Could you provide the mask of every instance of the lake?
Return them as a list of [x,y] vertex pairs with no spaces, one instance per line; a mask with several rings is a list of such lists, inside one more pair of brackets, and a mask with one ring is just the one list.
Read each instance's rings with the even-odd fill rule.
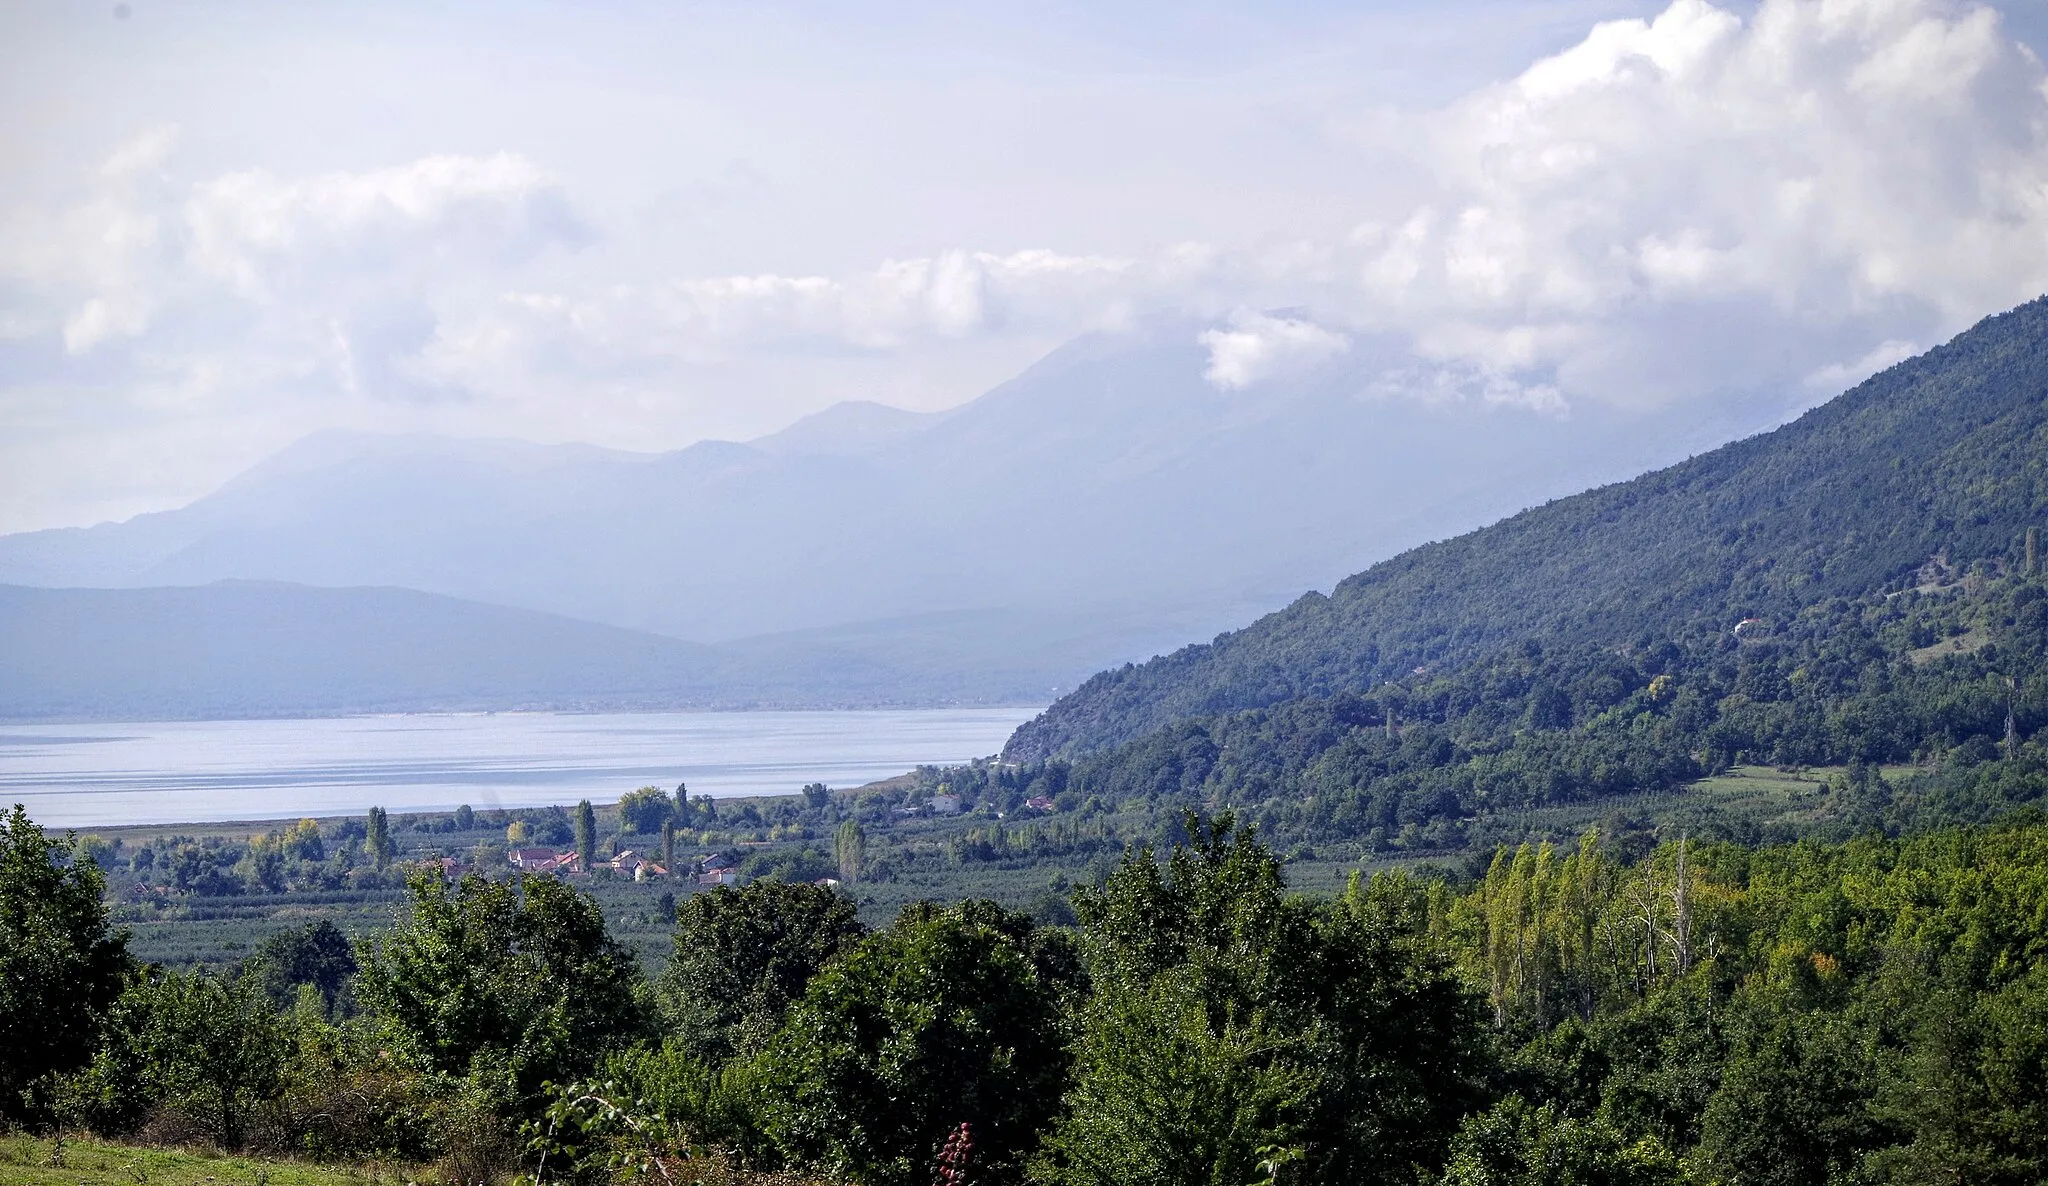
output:
[[692,795],[726,796],[789,793],[812,781],[844,788],[899,774],[919,764],[956,763],[997,752],[1011,731],[1038,710],[1017,708],[880,711],[576,714],[537,713],[392,715],[332,719],[0,726],[0,807],[22,802],[38,824],[61,828],[357,814],[374,804],[395,812],[451,809],[465,803],[477,809],[613,800],[637,786],[687,783]]

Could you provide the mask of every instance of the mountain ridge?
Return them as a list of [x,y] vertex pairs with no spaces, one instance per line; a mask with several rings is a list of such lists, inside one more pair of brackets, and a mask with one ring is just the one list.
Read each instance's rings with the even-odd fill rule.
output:
[[[1322,371],[1232,391],[1210,384],[1195,322],[1084,336],[965,405],[937,414],[852,403],[751,442],[706,442],[660,455],[506,442],[314,440],[185,508],[114,524],[0,537],[0,583],[134,588],[256,578],[319,586],[387,585],[524,608],[705,643],[958,612],[1000,612],[1049,621],[1089,616],[1126,621],[1136,606],[1204,628],[1157,645],[1166,650],[1305,587],[1323,587],[1366,561],[1565,491],[1703,447],[1774,414],[1770,401],[1636,413],[1587,407],[1567,421],[1521,409],[1360,394],[1379,360],[1365,344]],[[1155,633],[1135,628],[1088,656],[1086,670],[1155,653]]]

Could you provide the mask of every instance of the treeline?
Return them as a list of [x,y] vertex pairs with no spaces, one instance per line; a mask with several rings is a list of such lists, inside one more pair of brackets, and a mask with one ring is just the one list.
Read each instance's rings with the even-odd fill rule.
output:
[[82,1128],[131,1140],[211,1143],[321,1159],[435,1162],[449,1181],[738,1180],[779,1171],[861,1183],[1397,1183],[1401,1184],[2039,1182],[2048,1160],[2048,824],[2036,817],[1918,836],[1758,849],[1675,840],[1631,861],[1593,832],[1571,846],[1506,849],[1471,883],[1384,873],[1329,899],[1289,894],[1273,853],[1231,818],[1186,817],[1170,853],[1134,848],[1098,884],[1072,892],[1075,927],[1051,926],[987,902],[915,903],[875,930],[835,891],[769,879],[684,900],[665,970],[650,979],[609,935],[592,900],[560,881],[415,878],[409,908],[390,929],[353,945],[322,923],[280,933],[232,975],[138,967],[106,923],[97,870],[15,810],[0,832],[0,1110],[13,1126]]
[[[404,890],[412,863],[445,858],[491,876],[506,874],[510,849],[532,845],[586,853],[593,865],[628,849],[668,862],[694,854],[773,846],[748,856],[743,875],[824,876],[832,866],[825,852],[833,828],[857,806],[837,803],[823,786],[814,784],[796,795],[718,802],[646,786],[626,793],[617,804],[536,807],[391,815],[373,806],[364,817],[324,822],[304,819],[245,837],[171,833],[133,842],[87,833],[74,845],[76,855],[101,867],[115,900],[134,907],[160,908],[199,899],[270,895],[365,895]],[[886,815],[886,805],[869,807],[869,816]]]
[[2048,831],[2036,813],[2023,823],[1941,831],[1902,841],[1865,837],[1837,847],[1811,843],[1761,849],[1669,843],[1631,867],[1615,862],[1592,834],[1569,852],[1533,846],[1499,854],[1484,879],[1465,896],[1431,898],[1431,932],[1489,998],[1508,1094],[1461,1129],[1446,1183],[1606,1181],[1589,1167],[1611,1157],[1657,1180],[1768,1184],[1855,1182],[2037,1183],[2048,1170]]
[[1178,722],[1122,746],[1077,758],[965,767],[930,776],[999,807],[1050,794],[1067,808],[1195,805],[1238,811],[1276,841],[1311,844],[1352,839],[1375,851],[1455,849],[1468,841],[1468,824],[1499,814],[1668,791],[1740,764],[1842,767],[1828,814],[1838,839],[1859,830],[1982,820],[2048,793],[2048,591],[2038,577],[1948,573],[1952,583],[1888,596],[1827,599],[1782,620],[1746,620],[1741,629],[1675,637],[1645,634],[1624,647],[1513,645],[1460,668],[1416,672],[1368,691],[1288,700],[1270,707]]

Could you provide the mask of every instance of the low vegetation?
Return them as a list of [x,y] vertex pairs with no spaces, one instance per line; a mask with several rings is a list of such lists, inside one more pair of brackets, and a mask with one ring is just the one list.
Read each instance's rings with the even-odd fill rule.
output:
[[[558,878],[412,871],[398,920],[352,944],[324,921],[277,933],[238,968],[184,970],[136,963],[107,917],[99,869],[15,811],[0,836],[0,1010],[11,1030],[4,1117],[21,1132],[7,1154],[53,1183],[78,1164],[133,1173],[317,1183],[401,1167],[411,1181],[750,1181],[1143,1183],[1250,1182],[1402,1183],[2037,1182],[2048,1167],[2048,823],[2023,813],[1998,824],[1763,847],[1677,838],[1634,852],[1593,828],[1573,842],[1501,848],[1477,874],[1360,873],[1333,897],[1290,893],[1277,856],[1232,816],[1183,815],[1169,849],[1129,848],[1098,882],[1063,895],[1071,927],[982,901],[912,903],[871,929],[836,888],[766,877],[685,899],[662,972],[653,976],[610,934],[594,897]],[[167,1148],[215,1148],[268,1161],[201,1162]]]
[[334,1166],[227,1155],[215,1151],[140,1147],[67,1134],[40,1137],[24,1134],[0,1138],[0,1178],[16,1186],[104,1186],[113,1183],[141,1186],[400,1186],[413,1180],[412,1167],[373,1165]]

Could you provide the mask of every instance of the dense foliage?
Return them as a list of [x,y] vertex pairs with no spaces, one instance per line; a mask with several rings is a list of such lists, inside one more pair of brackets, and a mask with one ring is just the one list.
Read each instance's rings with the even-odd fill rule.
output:
[[[1470,881],[1382,872],[1329,899],[1289,893],[1275,855],[1235,818],[1185,816],[1163,861],[1141,847],[1073,896],[1074,930],[985,903],[917,904],[870,933],[834,891],[767,880],[695,897],[677,914],[673,966],[656,988],[616,946],[589,896],[557,880],[413,877],[409,912],[349,954],[318,924],[286,931],[228,974],[113,966],[111,990],[76,1034],[73,1054],[22,1076],[12,1120],[171,1143],[206,1142],[323,1159],[438,1159],[453,1180],[491,1180],[524,1165],[548,1180],[737,1179],[750,1172],[793,1171],[860,1183],[1115,1183],[1380,1182],[1394,1185],[2039,1182],[2048,1165],[2048,821],[2024,811],[1996,824],[1761,847],[1679,838],[1635,852],[1592,830],[1572,844],[1504,847]],[[102,917],[76,907],[91,868],[19,818],[0,909],[46,919],[46,948],[119,953]],[[676,997],[702,993],[722,1007],[678,1012]]]
[[1435,1165],[1462,1115],[1483,1101],[1487,1060],[1472,1000],[1435,953],[1418,946],[1398,903],[1358,894],[1331,905],[1286,895],[1273,856],[1226,817],[1212,825],[1187,820],[1190,843],[1175,850],[1163,871],[1145,851],[1124,862],[1100,891],[1084,893],[1078,902],[1096,993],[1081,1017],[1076,1073],[1066,1116],[1047,1142],[1047,1180],[1090,1184],[1254,1181],[1261,1163],[1284,1152],[1295,1165],[1288,1180],[1340,1183],[1413,1182],[1417,1166]]
[[0,820],[0,1122],[36,1118],[46,1107],[38,1092],[50,1075],[80,1066],[91,1057],[97,1033],[129,967],[124,936],[109,932],[98,867],[64,860],[65,845],[49,839],[19,805]]
[[821,968],[860,939],[865,932],[850,899],[815,885],[768,880],[737,890],[725,885],[687,899],[679,906],[674,948],[658,986],[671,1028],[694,1055],[714,1060],[757,1049],[780,1028],[789,1007]]
[[1820,601],[1780,620],[1752,620],[1743,629],[1676,638],[1644,635],[1621,647],[1513,645],[1471,663],[1361,692],[1288,700],[1269,707],[1178,722],[1130,743],[1075,759],[948,770],[949,787],[1012,808],[1034,792],[1065,795],[1067,803],[1237,809],[1270,836],[1304,844],[1356,841],[1367,851],[1456,849],[1471,840],[1470,827],[1506,813],[1668,792],[1741,764],[1838,769],[1830,800],[1809,813],[1844,837],[1857,829],[1985,819],[2048,794],[2048,586],[2038,577],[1977,572],[1917,591]]
[[502,1086],[515,1099],[528,1098],[544,1084],[588,1072],[605,1049],[642,1037],[647,1021],[635,960],[607,935],[601,914],[588,897],[555,880],[492,881],[470,876],[451,888],[427,874],[413,881],[413,908],[409,919],[369,944],[356,992],[366,1008],[389,1021],[396,1052],[422,1069],[448,1075],[467,1076]]

